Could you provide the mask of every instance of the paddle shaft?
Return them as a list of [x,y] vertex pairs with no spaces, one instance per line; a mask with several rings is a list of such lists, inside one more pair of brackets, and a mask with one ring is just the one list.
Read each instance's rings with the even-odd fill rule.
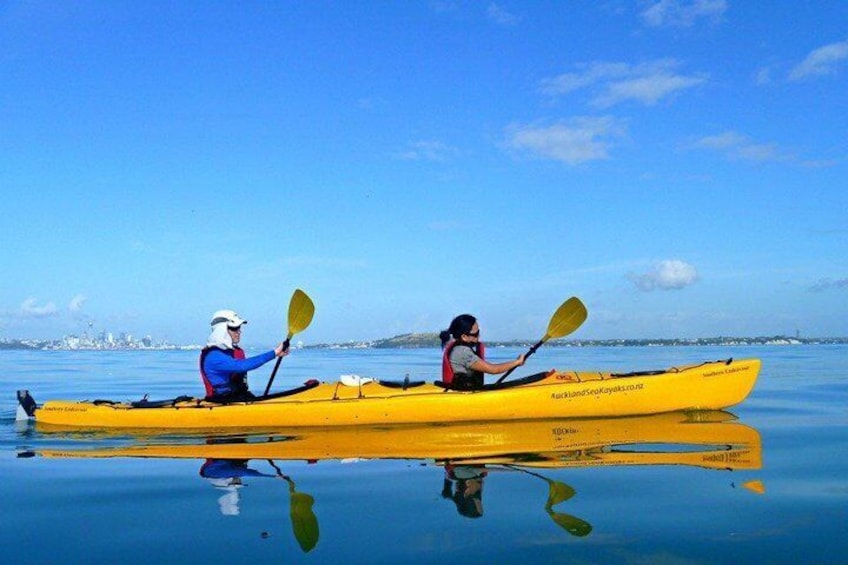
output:
[[270,459],[267,459],[268,463],[274,468],[278,476],[283,478],[289,481],[289,477],[283,474],[280,468],[276,465],[274,461]]
[[[264,396],[268,395],[274,379],[281,363],[283,357],[278,357],[268,383],[266,387],[264,392]],[[283,351],[288,349],[291,341],[287,338],[284,343]]]
[[[525,361],[533,354],[534,354],[536,350],[544,344],[545,340],[543,339],[538,342],[530,348],[524,357]],[[496,383],[500,383],[510,375],[517,367],[513,367],[513,368],[509,370],[496,381]]]
[[510,470],[522,472],[536,477],[546,481],[550,484],[551,480],[535,472],[530,471],[521,467],[511,464],[502,464],[503,467]]

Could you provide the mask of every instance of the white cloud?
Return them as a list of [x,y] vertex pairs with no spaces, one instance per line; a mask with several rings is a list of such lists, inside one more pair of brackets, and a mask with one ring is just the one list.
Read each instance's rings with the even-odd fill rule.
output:
[[651,270],[642,274],[633,274],[629,275],[630,280],[642,291],[651,291],[656,289],[665,290],[678,290],[694,284],[698,279],[697,269],[692,265],[683,261],[674,259],[661,261],[655,264]]
[[756,143],[751,141],[748,137],[731,130],[715,135],[702,138],[696,142],[695,147],[717,150],[732,158],[756,162],[777,161],[789,161],[796,160],[792,156],[779,150],[774,144]]
[[542,81],[542,93],[553,96],[566,94],[578,89],[590,86],[599,82],[607,81],[631,74],[633,67],[625,63],[614,63],[600,61],[587,64],[579,64],[580,72],[562,74]]
[[756,84],[761,86],[770,84],[772,81],[772,69],[767,66],[758,69],[754,75],[754,79]]
[[72,298],[68,305],[68,310],[72,318],[78,320],[83,319],[87,319],[87,315],[83,312],[83,308],[87,300],[86,296],[79,294]]
[[42,305],[39,305],[36,298],[30,297],[25,300],[21,305],[19,311],[21,317],[26,318],[45,318],[58,316],[59,312],[56,306],[52,301]]
[[816,292],[819,292],[834,289],[848,289],[848,278],[836,279],[836,280],[824,278],[820,280],[809,289]]
[[596,106],[605,108],[631,100],[647,105],[652,105],[664,98],[683,90],[703,84],[707,81],[706,75],[686,75],[675,72],[680,63],[673,59],[660,59],[655,61],[634,65],[623,63],[613,63],[601,61],[579,65],[579,72],[566,73],[542,81],[541,89],[543,93],[552,96],[559,96],[581,89],[591,89],[594,93],[591,103]]
[[747,142],[747,138],[733,131],[727,131],[720,134],[705,137],[698,141],[698,146],[715,149],[726,149],[736,147]]
[[400,153],[398,157],[404,160],[421,161],[445,161],[458,155],[459,151],[458,149],[438,141],[419,141],[411,144],[409,149]]
[[514,125],[507,128],[507,145],[513,149],[530,153],[539,157],[560,161],[573,165],[595,160],[605,159],[609,158],[610,139],[622,135],[625,128],[613,117],[578,117],[567,121],[563,121],[550,125]]
[[521,21],[519,17],[500,6],[494,3],[488,5],[486,12],[488,18],[497,24],[503,26],[512,26],[517,24]]
[[69,303],[68,308],[70,312],[75,313],[81,311],[87,299],[84,295],[79,294],[73,297]]
[[717,24],[727,9],[727,0],[694,0],[690,1],[680,0],[657,0],[649,4],[641,13],[643,21],[649,26],[658,27],[672,26],[679,27],[690,27],[695,24],[697,20],[705,18]]
[[791,70],[789,76],[789,80],[799,80],[810,77],[814,77],[827,75],[835,73],[839,65],[848,58],[848,41],[841,41],[843,42],[832,43],[816,49],[811,52],[805,59]]
[[681,90],[702,84],[706,80],[701,77],[689,77],[664,73],[659,73],[651,76],[639,77],[610,84],[606,94],[596,98],[596,104],[602,107],[607,107],[628,100],[635,100],[647,105],[652,105],[656,103],[662,98]]

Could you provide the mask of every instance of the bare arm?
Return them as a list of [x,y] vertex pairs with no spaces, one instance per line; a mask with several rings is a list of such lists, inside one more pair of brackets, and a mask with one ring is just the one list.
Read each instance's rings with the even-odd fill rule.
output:
[[525,354],[521,354],[517,359],[510,361],[494,364],[481,359],[473,362],[469,367],[473,370],[488,374],[499,374],[522,365],[525,363]]

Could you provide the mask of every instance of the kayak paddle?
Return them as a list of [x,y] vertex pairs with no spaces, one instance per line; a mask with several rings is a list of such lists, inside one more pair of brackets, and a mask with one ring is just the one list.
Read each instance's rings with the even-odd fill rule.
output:
[[290,514],[293,532],[298,543],[303,551],[307,553],[317,545],[319,538],[319,524],[313,510],[314,499],[311,495],[295,491],[296,486],[293,480],[288,476],[283,474],[277,465],[271,459],[267,460],[277,472],[277,476],[288,483],[290,496]]
[[[551,318],[546,334],[541,340],[531,347],[525,355],[525,361],[529,357],[548,340],[563,337],[573,332],[579,328],[587,318],[587,309],[578,297],[571,297],[560,306]],[[501,383],[515,368],[508,371],[495,382]]]
[[[296,334],[306,329],[310,324],[314,315],[315,307],[311,299],[301,289],[296,289],[291,297],[288,313],[288,332],[287,337],[284,343],[284,350],[289,347],[291,338]],[[274,379],[283,357],[278,357],[268,383],[265,389],[264,395],[268,395]]]
[[545,506],[545,510],[554,522],[572,535],[579,537],[583,537],[589,534],[592,530],[592,525],[580,518],[564,513],[554,511],[553,506],[570,499],[577,493],[574,488],[562,482],[553,480],[536,473],[515,465],[508,464],[503,466],[508,469],[523,472],[541,479],[548,483],[549,487],[549,492],[547,501]]

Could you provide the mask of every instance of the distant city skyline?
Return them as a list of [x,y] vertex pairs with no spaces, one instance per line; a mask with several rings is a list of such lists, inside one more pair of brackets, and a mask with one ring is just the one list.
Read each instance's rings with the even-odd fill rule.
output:
[[[569,338],[549,341],[547,347],[584,347],[599,346],[604,347],[627,346],[697,346],[799,345],[806,344],[848,344],[848,337],[809,337],[776,335],[772,336],[723,336],[696,338],[638,339],[619,339],[589,340]],[[57,340],[27,340],[0,338],[0,346],[21,345],[37,349],[86,350],[157,349],[201,349],[201,344],[174,344],[164,341],[156,341],[150,335],[137,340],[127,334],[116,340],[69,335]],[[301,339],[293,343],[294,348],[341,349],[400,348],[439,347],[437,334],[405,334],[376,340],[305,344]],[[533,339],[488,343],[494,347],[527,347],[536,341]]]

